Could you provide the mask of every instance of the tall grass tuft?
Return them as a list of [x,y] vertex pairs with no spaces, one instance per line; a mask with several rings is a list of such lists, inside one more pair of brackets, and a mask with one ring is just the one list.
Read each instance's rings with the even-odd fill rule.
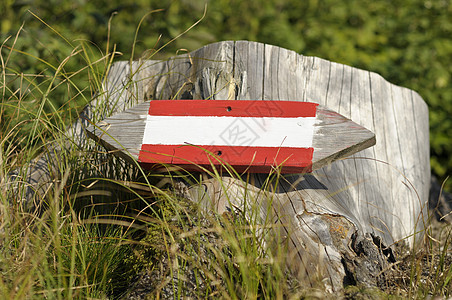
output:
[[[100,167],[94,164],[98,155],[92,148],[83,149],[71,142],[66,131],[67,126],[72,123],[82,107],[87,104],[94,93],[101,90],[102,83],[116,53],[109,50],[103,52],[84,40],[76,43],[65,40],[73,48],[62,61],[58,59],[59,53],[49,62],[15,47],[23,32],[21,27],[16,36],[3,41],[0,50],[1,71],[0,76],[0,90],[2,94],[0,106],[0,174],[1,178],[0,213],[0,299],[48,298],[62,299],[77,298],[105,298],[114,293],[115,272],[124,258],[130,255],[129,237],[132,233],[127,227],[110,224],[105,225],[85,224],[83,219],[99,214],[94,210],[81,211],[79,202],[85,197],[94,200],[99,194],[88,188],[89,174]],[[44,192],[36,196],[34,205],[29,205],[23,198],[29,187],[24,180],[31,165],[39,158],[39,153],[57,152],[58,162],[51,170],[57,175]],[[22,56],[34,59],[43,70],[38,74],[24,74],[16,63]],[[112,202],[111,192],[103,191],[104,202]],[[17,176],[15,182],[11,182],[10,176],[15,171]],[[56,38],[64,38],[55,32]],[[56,105],[64,99],[62,106]],[[80,66],[74,71],[73,65]],[[117,211],[115,206],[110,212]]]
[[[184,178],[194,184],[199,180],[184,172],[176,174],[148,174],[136,166],[130,166],[120,159],[107,155],[93,143],[76,144],[67,129],[94,94],[102,93],[103,82],[117,53],[114,49],[104,51],[85,41],[70,42],[42,20],[40,21],[55,33],[55,38],[62,39],[73,49],[61,60],[61,53],[46,61],[16,47],[23,31],[3,42],[0,54],[1,67],[0,82],[1,93],[0,170],[1,179],[0,218],[0,296],[6,299],[41,298],[105,298],[126,296],[138,292],[133,286],[141,283],[150,295],[172,295],[177,298],[191,295],[200,298],[219,297],[235,299],[263,297],[280,299],[287,294],[289,286],[283,266],[283,251],[273,253],[263,248],[263,228],[259,229],[253,218],[256,214],[245,212],[221,216],[203,214],[195,204],[180,196],[175,190],[175,178]],[[50,167],[52,180],[46,189],[37,194],[32,205],[23,200],[30,187],[26,181],[29,169],[42,153],[50,153],[57,158],[57,165]],[[39,74],[24,74],[14,62],[18,56],[25,56],[34,60],[43,68]],[[145,274],[150,274],[159,281],[144,282]],[[9,179],[13,171],[17,175],[14,183]],[[209,175],[219,177],[218,172]]]

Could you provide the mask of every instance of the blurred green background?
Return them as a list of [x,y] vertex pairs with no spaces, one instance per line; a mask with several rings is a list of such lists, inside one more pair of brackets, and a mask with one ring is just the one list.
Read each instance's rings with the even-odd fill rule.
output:
[[[380,0],[264,0],[260,1],[226,0],[207,1],[203,0],[158,1],[148,0],[98,0],[2,0],[0,6],[1,40],[4,44],[2,50],[2,67],[15,76],[6,83],[12,89],[3,93],[2,103],[18,89],[23,89],[24,75],[37,74],[44,76],[53,70],[49,65],[58,66],[78,46],[83,45],[92,50],[92,59],[100,57],[107,52],[107,41],[111,51],[114,44],[123,55],[115,59],[129,59],[132,53],[132,46],[137,27],[142,17],[152,10],[164,9],[144,17],[135,46],[135,57],[139,57],[149,49],[158,48],[185,30],[202,17],[206,3],[208,8],[205,17],[198,25],[157,54],[154,58],[162,58],[174,55],[178,49],[194,50],[206,44],[223,40],[249,40],[272,44],[293,50],[304,55],[315,56],[379,73],[390,82],[415,90],[424,98],[430,108],[430,122],[431,162],[434,173],[443,181],[452,171],[452,88],[452,6],[449,0]],[[89,99],[89,95],[84,98],[71,91],[64,91],[59,94],[54,92],[51,101],[58,107],[80,106]],[[80,69],[81,61],[86,58],[74,56],[64,65],[65,73],[72,74]],[[75,75],[73,79],[79,86],[89,85],[89,78]],[[28,54],[8,51],[11,46]],[[33,80],[38,86],[42,84],[36,75]],[[452,190],[452,180],[448,180],[448,190]],[[22,24],[22,29],[16,42],[15,37]],[[108,34],[109,19],[112,33]],[[37,16],[52,28],[48,28]],[[67,99],[75,99],[69,105]]]

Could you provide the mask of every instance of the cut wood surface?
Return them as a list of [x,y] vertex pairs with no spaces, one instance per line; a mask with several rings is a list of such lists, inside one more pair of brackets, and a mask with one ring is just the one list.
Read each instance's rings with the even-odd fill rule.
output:
[[[425,222],[430,179],[428,107],[415,91],[391,84],[377,74],[314,57],[307,57],[279,47],[246,41],[213,43],[193,52],[164,61],[150,61],[118,62],[113,65],[105,83],[105,88],[69,132],[80,143],[85,143],[82,128],[88,127],[88,123],[102,125],[99,121],[109,116],[98,113],[104,111],[120,112],[132,107],[141,115],[147,104],[142,102],[155,99],[264,100],[280,100],[313,102],[338,113],[376,134],[376,145],[344,159],[334,161],[308,175],[290,174],[282,176],[274,189],[262,191],[261,187],[266,187],[267,174],[254,174],[250,179],[251,185],[245,186],[241,180],[224,177],[222,185],[216,179],[208,179],[200,186],[191,187],[187,196],[199,201],[207,209],[213,209],[221,213],[243,205],[243,199],[252,199],[263,208],[262,218],[268,218],[281,225],[281,236],[288,238],[290,267],[306,277],[324,276],[326,285],[334,290],[342,286],[346,273],[350,274],[351,269],[367,268],[367,273],[378,273],[387,267],[379,260],[360,265],[358,260],[349,260],[354,246],[375,244],[377,238],[387,247],[403,241],[411,245],[419,240]],[[122,146],[127,149],[140,142],[141,136],[129,136]],[[120,114],[124,126],[134,126],[133,122],[144,122]],[[331,138],[325,130],[325,140]],[[264,210],[269,204],[272,211]]]
[[[428,133],[428,110],[426,104],[418,94],[411,90],[393,85],[377,74],[313,57],[306,57],[282,48],[253,42],[240,41],[218,43],[206,46],[188,55],[183,55],[163,62],[145,61],[134,62],[133,87],[138,102],[150,99],[179,99],[282,100],[314,102],[339,113],[375,133],[377,140],[376,145],[348,159],[336,162],[313,173],[308,179],[294,175],[288,176],[288,180],[299,183],[299,191],[304,193],[304,197],[328,210],[344,214],[365,231],[380,235],[388,244],[411,235],[417,226],[422,229],[422,214],[427,199],[430,175]],[[113,67],[107,87],[107,91],[122,90],[129,84],[128,62],[118,62]]]
[[152,168],[160,164],[175,164],[187,170],[196,170],[211,169],[212,165],[219,169],[226,164],[232,166],[237,172],[268,173],[277,168],[282,173],[307,173],[335,160],[362,150],[375,144],[375,135],[367,129],[336,113],[312,102],[278,101],[204,100],[154,100],[137,106],[102,121],[97,125],[90,126],[87,131],[90,135],[111,150],[123,156],[130,156],[138,161],[146,168]]
[[[379,237],[385,246],[390,246],[402,241],[413,244],[424,227],[430,178],[428,122],[428,107],[419,95],[411,90],[393,85],[377,74],[317,58],[299,55],[292,51],[269,45],[245,41],[213,43],[191,53],[162,62],[140,61],[133,63],[133,85],[137,102],[152,99],[273,100],[306,101],[317,103],[344,116],[375,133],[377,141],[375,146],[364,150],[346,159],[336,161],[315,171],[311,175],[293,174],[285,175],[271,195],[273,211],[279,223],[284,225],[291,241],[289,250],[301,260],[294,264],[309,275],[318,267],[319,255],[324,258],[325,273],[333,289],[340,286],[346,273],[342,261],[352,235],[356,230],[363,235]],[[239,202],[254,189],[245,188],[240,180],[224,178],[228,188],[212,179],[205,181],[203,190],[197,187],[191,189],[191,196],[220,212],[232,209],[229,198]],[[131,77],[128,73],[115,71],[123,69],[127,62],[118,62],[114,66],[109,77],[109,83],[131,82],[124,79]],[[255,174],[252,181],[256,189],[251,197],[257,201],[265,202],[258,190],[265,184],[266,174]],[[107,90],[121,90],[125,85],[109,84]],[[325,130],[325,140],[333,140],[331,135]],[[350,133],[345,127],[342,133],[346,136]],[[338,243],[337,234],[342,237]]]

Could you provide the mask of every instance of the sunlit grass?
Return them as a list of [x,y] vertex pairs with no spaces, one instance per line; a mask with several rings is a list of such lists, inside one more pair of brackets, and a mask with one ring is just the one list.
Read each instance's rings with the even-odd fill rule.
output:
[[[2,67],[1,86],[3,94],[1,105],[1,207],[0,292],[3,298],[11,299],[34,298],[104,298],[123,295],[141,272],[148,272],[146,268],[159,263],[163,257],[167,258],[166,272],[158,275],[161,280],[155,287],[155,295],[168,284],[178,298],[184,295],[186,286],[196,284],[199,291],[194,292],[197,297],[255,298],[259,295],[273,295],[281,298],[286,285],[280,259],[262,249],[262,236],[257,234],[250,214],[225,216],[203,215],[194,203],[189,203],[176,194],[172,185],[174,176],[196,183],[198,179],[183,172],[171,175],[149,174],[137,167],[105,154],[92,141],[82,148],[73,141],[67,127],[83,106],[90,101],[90,96],[102,93],[102,84],[117,52],[103,52],[86,42],[75,44],[61,37],[75,48],[61,61],[45,61],[15,48],[15,43],[20,37],[20,30],[16,37],[3,44],[1,54]],[[48,184],[34,196],[33,203],[25,203],[31,186],[26,181],[34,163],[40,160],[39,153],[50,153],[46,163],[50,171]],[[41,74],[25,74],[7,65],[12,55],[30,56],[46,67]],[[65,67],[75,59],[81,66],[77,71],[67,71]],[[55,98],[66,98],[63,105],[57,107]],[[80,87],[77,77],[85,77],[85,84]],[[14,183],[9,180],[12,172],[16,175]],[[208,175],[219,177],[219,173],[215,171]],[[239,176],[228,167],[231,176]],[[187,274],[195,277],[187,281]],[[278,284],[267,285],[270,280]]]
[[[178,190],[178,183],[182,181],[191,186],[201,186],[203,177],[181,170],[150,173],[107,154],[91,141],[81,147],[68,136],[67,127],[92,97],[103,93],[103,83],[116,55],[114,46],[103,51],[88,42],[72,43],[73,49],[64,60],[49,62],[34,56],[35,60],[47,67],[39,74],[24,74],[8,65],[12,55],[32,55],[15,50],[15,43],[20,37],[20,32],[2,45],[1,56],[2,69],[0,82],[2,91],[0,145],[0,296],[5,299],[42,298],[62,299],[113,298],[137,292],[140,288],[146,290],[150,296],[172,295],[176,298],[194,297],[200,298],[251,299],[289,299],[334,297],[321,289],[322,283],[318,279],[318,287],[309,287],[287,271],[287,248],[270,220],[262,219],[261,210],[252,198],[247,199],[247,205],[220,215],[201,210],[196,200]],[[430,295],[450,296],[452,275],[450,267],[450,254],[451,235],[450,226],[445,226],[435,238],[430,232],[425,248],[417,249],[405,257],[408,267],[402,274],[395,289],[400,297],[426,297]],[[51,180],[44,190],[38,193],[34,204],[23,202],[29,186],[24,182],[28,171],[39,154],[49,152],[56,153],[57,164],[51,166]],[[202,170],[205,176],[216,179],[225,193],[228,187],[221,178],[225,174],[241,183],[247,189],[250,183],[222,160],[222,173],[216,168]],[[270,195],[280,178],[278,170],[273,171],[263,185],[262,190]],[[65,70],[74,59],[80,66],[75,72]],[[18,172],[17,182],[13,185],[8,179],[12,171]],[[55,98],[67,99],[63,105],[57,107]],[[388,295],[394,291],[381,291],[380,297]],[[267,202],[271,210],[271,196]]]

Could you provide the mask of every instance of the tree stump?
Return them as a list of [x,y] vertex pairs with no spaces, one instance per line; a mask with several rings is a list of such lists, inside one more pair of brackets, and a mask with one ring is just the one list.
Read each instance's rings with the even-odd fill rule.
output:
[[263,208],[260,217],[280,225],[279,235],[288,243],[288,267],[300,276],[308,279],[321,277],[329,290],[338,290],[348,281],[377,286],[392,258],[390,248],[399,242],[411,246],[419,242],[427,217],[427,207],[430,179],[428,107],[416,92],[389,83],[378,74],[313,57],[307,57],[279,47],[246,41],[226,41],[209,45],[185,55],[180,55],[165,61],[140,60],[131,63],[123,61],[115,63],[109,72],[104,91],[84,111],[83,115],[69,132],[81,144],[85,138],[82,128],[89,126],[87,120],[93,117],[92,111],[104,107],[120,112],[146,100],[160,99],[283,100],[315,102],[341,114],[375,133],[377,144],[346,159],[336,161],[307,175],[299,174],[282,175],[277,185],[263,191],[267,174],[251,174],[250,185],[244,186],[243,181],[228,177],[222,178],[222,183],[212,178],[205,180],[202,186],[192,186],[186,196],[201,203],[205,208],[221,213],[244,205],[244,199],[251,199]]

